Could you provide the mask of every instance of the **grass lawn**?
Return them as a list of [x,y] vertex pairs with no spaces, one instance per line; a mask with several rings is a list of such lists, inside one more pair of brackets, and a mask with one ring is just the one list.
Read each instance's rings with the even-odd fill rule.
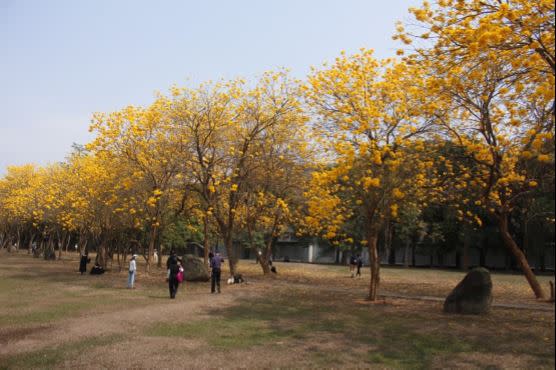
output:
[[[278,275],[273,278],[261,278],[260,268],[251,261],[242,261],[240,268],[248,284],[223,286],[221,294],[210,294],[209,283],[188,283],[181,287],[176,300],[169,300],[163,270],[155,270],[148,277],[140,271],[135,290],[126,290],[126,272],[110,271],[101,276],[79,275],[77,256],[66,256],[63,261],[49,262],[33,258],[25,254],[9,254],[1,252],[0,260],[0,368],[130,368],[282,367],[445,368],[554,368],[554,312],[495,308],[488,315],[476,316],[448,315],[442,313],[441,303],[415,300],[391,299],[373,305],[364,300],[369,274],[365,269],[363,278],[350,279],[347,267],[277,263]],[[383,268],[381,290],[410,295],[445,296],[464,275],[460,272],[419,269],[393,269]],[[523,276],[493,274],[494,301],[529,303],[534,301]]]

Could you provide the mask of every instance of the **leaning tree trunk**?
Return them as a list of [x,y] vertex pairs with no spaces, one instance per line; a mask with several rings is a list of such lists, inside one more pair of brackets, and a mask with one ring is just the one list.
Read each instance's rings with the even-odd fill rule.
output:
[[17,231],[17,237],[16,246],[16,250],[19,250],[20,245],[21,241],[21,232],[18,226]]
[[368,299],[371,301],[376,301],[378,293],[380,268],[380,263],[377,245],[377,233],[371,230],[367,239],[369,252],[370,266],[370,279],[369,294]]
[[259,258],[259,262],[263,271],[263,275],[268,275],[270,272],[269,260],[266,256],[267,254],[265,250],[265,253],[262,253]]
[[270,265],[269,264],[270,258],[272,254],[273,244],[274,246],[275,237],[271,234],[269,239],[264,252],[260,255],[259,262],[261,265],[263,272],[264,275],[268,275],[271,271]]
[[545,295],[536,277],[531,269],[527,260],[523,252],[521,251],[509,232],[508,227],[508,215],[504,213],[504,214],[498,216],[499,226],[500,232],[505,245],[514,257],[521,268],[531,288],[538,299],[544,299]]
[[270,273],[270,268],[269,263],[272,252],[273,246],[275,241],[275,237],[274,235],[278,226],[278,215],[276,215],[269,237],[268,241],[266,245],[266,248],[263,254],[261,254],[259,261],[263,270],[263,274],[266,275]]

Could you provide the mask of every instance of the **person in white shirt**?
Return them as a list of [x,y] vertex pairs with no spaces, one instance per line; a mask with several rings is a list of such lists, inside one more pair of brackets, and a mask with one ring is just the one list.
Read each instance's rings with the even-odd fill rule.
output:
[[128,287],[129,289],[133,289],[134,288],[134,284],[136,271],[136,255],[133,255],[129,263],[129,268],[128,283]]

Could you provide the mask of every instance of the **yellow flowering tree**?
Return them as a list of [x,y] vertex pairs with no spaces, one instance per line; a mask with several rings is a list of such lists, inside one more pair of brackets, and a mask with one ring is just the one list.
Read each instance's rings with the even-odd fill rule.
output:
[[[463,184],[458,180],[454,195],[467,187],[466,194],[476,194],[475,199],[459,198],[463,205],[481,206],[497,220],[503,241],[520,266],[537,298],[544,298],[544,293],[530,268],[526,258],[510,233],[508,225],[509,215],[522,198],[529,196],[540,180],[539,174],[528,171],[527,161],[536,161],[549,164],[552,172],[554,160],[554,4],[549,1],[447,1],[440,1],[435,9],[425,2],[422,7],[411,10],[424,33],[412,34],[400,26],[396,37],[408,44],[415,43],[415,53],[407,58],[412,63],[428,66],[427,90],[445,109],[445,115],[440,119],[449,136],[472,162],[463,178]],[[479,225],[482,221],[469,211],[460,210],[461,216],[474,217]],[[435,40],[430,44],[422,40]]]
[[417,74],[406,65],[389,61],[382,63],[374,59],[370,50],[361,49],[361,53],[350,56],[343,54],[331,66],[312,73],[309,77],[306,92],[307,101],[318,120],[315,125],[324,147],[329,149],[326,161],[320,171],[315,172],[307,193],[309,214],[304,223],[310,228],[322,231],[325,238],[333,240],[346,237],[341,234],[342,225],[353,216],[364,217],[366,238],[363,242],[369,249],[371,275],[369,290],[369,300],[376,300],[378,291],[380,264],[377,246],[378,233],[388,218],[397,218],[400,205],[406,198],[418,199],[418,189],[425,183],[428,164],[420,159],[420,154],[425,148],[425,141],[419,136],[427,131],[432,122],[416,118],[428,105],[420,94],[420,81]]
[[134,195],[120,200],[122,206],[117,210],[134,216],[136,228],[144,225],[149,231],[148,249],[145,257],[147,272],[149,272],[156,244],[167,219],[173,212],[173,201],[180,190],[175,187],[175,179],[181,169],[180,150],[181,143],[170,136],[170,103],[168,98],[160,96],[149,107],[143,108],[130,106],[122,110],[108,114],[95,114],[91,128],[98,136],[86,147],[98,156],[106,156],[109,160],[125,169],[119,182],[125,190],[133,190]]
[[236,118],[235,106],[242,91],[242,80],[225,83],[221,82],[214,84],[203,84],[197,88],[179,88],[175,87],[171,89],[171,108],[170,119],[172,138],[181,143],[179,155],[182,165],[177,176],[179,186],[187,191],[197,195],[200,211],[198,217],[202,220],[203,228],[203,243],[205,264],[208,259],[210,226],[215,204],[218,199],[216,189],[224,182],[222,166],[225,162],[229,143],[228,138],[232,135],[231,128]]
[[0,207],[2,222],[2,247],[12,244],[21,244],[21,234],[24,228],[33,228],[32,224],[35,214],[33,213],[37,208],[39,193],[33,193],[33,184],[37,184],[37,173],[38,169],[35,165],[29,164],[20,166],[8,166],[6,175],[0,180]]
[[298,222],[301,208],[303,204],[303,192],[306,187],[308,178],[308,169],[310,165],[312,156],[307,150],[307,136],[305,132],[305,125],[292,122],[286,131],[283,126],[268,131],[262,145],[258,145],[255,165],[252,169],[252,173],[245,187],[245,200],[241,220],[242,227],[247,235],[250,246],[257,254],[259,263],[264,274],[268,274],[270,270],[269,262],[276,238],[290,227]]
[[[219,170],[215,174],[215,179],[209,191],[213,192],[214,200],[212,213],[224,242],[229,257],[230,273],[236,274],[237,257],[234,252],[233,239],[237,233],[238,227],[241,222],[240,212],[246,203],[250,192],[249,183],[260,172],[256,170],[261,166],[263,148],[268,152],[274,144],[272,139],[276,132],[291,133],[300,132],[299,127],[304,125],[306,119],[300,103],[297,82],[292,80],[285,71],[264,73],[256,85],[250,89],[244,88],[233,107],[233,120],[224,134],[224,139],[222,143],[224,149],[222,160],[218,165]],[[286,156],[278,157],[278,161],[287,161]]]

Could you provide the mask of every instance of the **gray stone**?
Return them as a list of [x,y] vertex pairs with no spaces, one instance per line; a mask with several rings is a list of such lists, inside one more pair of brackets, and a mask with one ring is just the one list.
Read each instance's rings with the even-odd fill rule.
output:
[[479,267],[472,270],[467,274],[461,282],[457,285],[446,299],[444,303],[444,312],[449,313],[474,314],[480,314],[487,313],[490,309],[492,301],[492,283],[490,273],[487,269]]
[[193,255],[189,254],[183,256],[182,261],[183,266],[184,270],[184,279],[187,281],[208,281],[210,278],[208,267],[204,264],[204,260]]

